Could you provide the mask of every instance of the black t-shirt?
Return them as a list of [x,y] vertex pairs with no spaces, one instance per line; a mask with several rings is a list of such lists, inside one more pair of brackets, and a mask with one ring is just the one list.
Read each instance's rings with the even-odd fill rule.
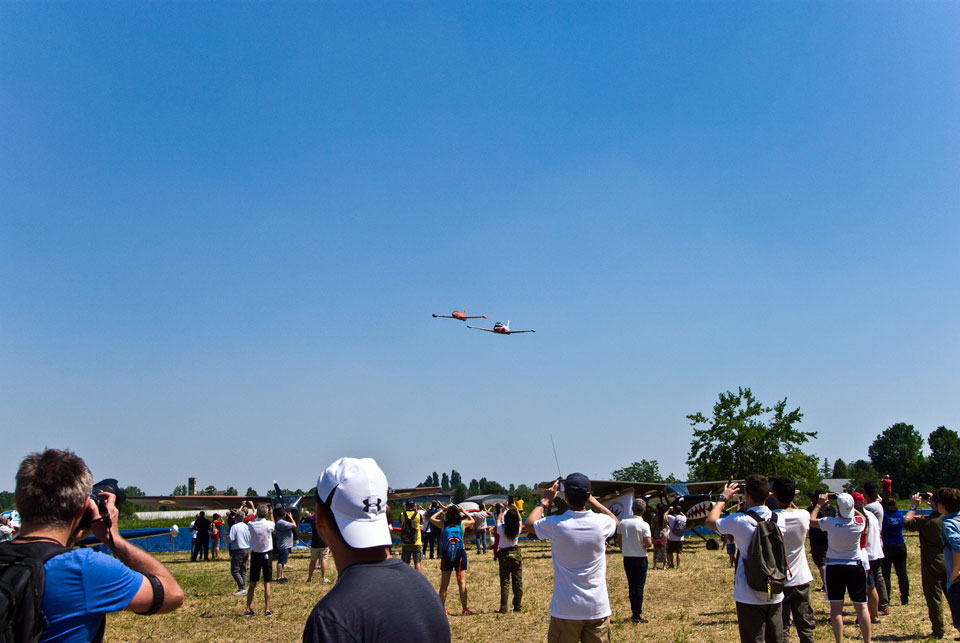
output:
[[340,574],[335,585],[317,604],[309,616],[303,634],[304,643],[327,642],[373,643],[403,640],[421,643],[445,643],[451,640],[449,624],[445,611],[433,586],[422,574],[398,559],[393,558],[377,563],[359,563],[351,565]]
[[204,517],[195,519],[194,528],[197,533],[198,538],[203,537],[209,537],[210,529],[210,521]]
[[[811,527],[808,533],[811,547],[826,548],[828,545],[828,536],[826,532],[818,528]],[[826,504],[820,510],[818,517],[832,517],[836,515],[836,512],[832,505]],[[816,505],[811,503],[807,509],[808,512],[812,512]]]

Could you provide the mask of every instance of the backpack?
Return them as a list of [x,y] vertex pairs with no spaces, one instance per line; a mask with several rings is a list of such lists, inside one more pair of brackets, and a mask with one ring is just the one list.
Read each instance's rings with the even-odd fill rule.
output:
[[415,522],[416,512],[410,512],[414,514],[411,517],[406,511],[401,514],[401,523],[400,539],[402,544],[409,545],[415,545],[417,538],[417,529]]
[[32,643],[38,640],[43,632],[50,626],[42,610],[45,581],[44,563],[49,559],[68,550],[57,543],[41,542],[26,544],[15,544],[5,542],[0,544],[0,643]]
[[677,515],[670,525],[670,533],[675,537],[683,537],[686,529],[687,520],[685,516],[681,516]]
[[443,556],[449,561],[456,561],[463,552],[462,532],[459,526],[448,526],[443,528],[442,537],[443,548],[442,551]]
[[753,510],[746,513],[756,524],[756,529],[743,559],[744,574],[750,588],[756,591],[766,593],[770,598],[782,592],[786,580],[787,566],[785,547],[782,534],[773,516],[768,520],[764,520]]

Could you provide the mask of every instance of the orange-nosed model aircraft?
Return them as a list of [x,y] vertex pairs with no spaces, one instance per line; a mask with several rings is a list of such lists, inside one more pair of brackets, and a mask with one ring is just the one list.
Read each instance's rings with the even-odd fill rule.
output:
[[464,322],[469,319],[475,319],[484,318],[488,317],[485,314],[477,316],[466,316],[466,309],[464,308],[462,312],[454,310],[450,315],[443,315],[433,314],[432,316],[435,318],[447,318],[456,319]]
[[500,334],[507,335],[515,333],[537,332],[533,329],[525,330],[511,330],[509,327],[510,322],[509,321],[505,324],[497,321],[492,329],[482,328],[467,325],[468,328],[475,329]]

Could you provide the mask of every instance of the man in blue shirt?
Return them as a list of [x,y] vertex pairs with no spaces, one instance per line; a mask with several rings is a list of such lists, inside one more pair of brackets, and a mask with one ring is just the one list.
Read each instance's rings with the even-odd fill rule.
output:
[[944,562],[947,575],[947,597],[951,612],[954,627],[960,632],[960,490],[953,488],[944,488],[939,491],[938,501],[946,514],[943,518]]
[[183,592],[170,573],[154,558],[121,537],[117,527],[118,514],[113,493],[102,493],[98,496],[105,501],[109,519],[102,516],[96,502],[91,497],[93,477],[82,459],[70,451],[48,449],[41,453],[33,453],[24,458],[17,472],[15,496],[23,527],[13,546],[29,548],[34,543],[58,544],[69,549],[75,545],[84,530],[79,527],[85,516],[90,518],[92,533],[113,551],[115,558],[89,549],[73,549],[50,558],[45,564],[45,589],[41,606],[51,626],[41,636],[41,642],[85,642],[102,640],[108,613],[123,610],[144,614],[172,612],[182,604]]

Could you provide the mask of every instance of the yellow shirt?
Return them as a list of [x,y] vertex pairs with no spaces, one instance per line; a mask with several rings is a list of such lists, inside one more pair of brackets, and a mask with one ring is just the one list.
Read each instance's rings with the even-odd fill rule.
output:
[[421,515],[416,511],[403,511],[400,516],[401,528],[407,520],[412,520],[417,534],[415,543],[409,544],[410,545],[404,544],[403,546],[422,546],[421,529]]
[[521,514],[522,516],[524,503],[522,499],[518,498],[515,501],[518,510]]

